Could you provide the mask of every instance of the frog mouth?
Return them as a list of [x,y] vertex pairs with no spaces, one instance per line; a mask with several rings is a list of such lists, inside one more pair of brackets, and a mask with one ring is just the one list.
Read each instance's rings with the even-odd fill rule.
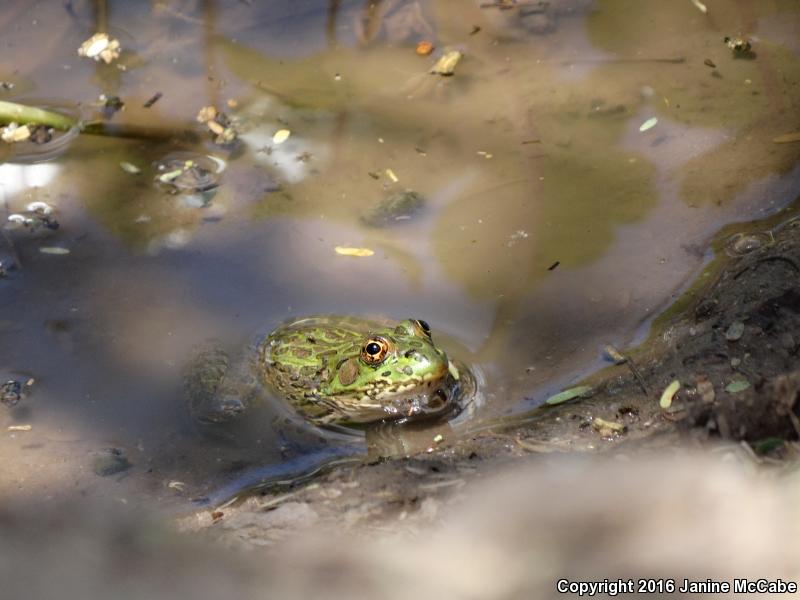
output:
[[405,393],[400,392],[385,399],[382,409],[386,418],[394,419],[399,418],[413,418],[427,416],[437,416],[447,412],[457,405],[459,390],[458,380],[450,372],[446,372],[443,377],[431,381],[430,386],[421,390],[418,388]]

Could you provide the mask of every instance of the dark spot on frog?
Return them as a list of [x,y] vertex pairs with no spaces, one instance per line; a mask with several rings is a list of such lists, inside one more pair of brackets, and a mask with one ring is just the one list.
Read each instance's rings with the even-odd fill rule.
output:
[[312,352],[305,348],[294,348],[292,352],[293,355],[298,358],[307,358],[311,356]]
[[406,365],[403,369],[403,373],[408,376],[411,376],[413,373],[413,369],[412,371],[411,367]]
[[352,384],[356,380],[358,373],[358,360],[354,358],[351,358],[344,361],[340,366],[338,370],[339,380],[342,385],[347,386]]
[[390,377],[391,375],[391,371],[387,371],[389,370],[382,372],[381,375],[383,377]]

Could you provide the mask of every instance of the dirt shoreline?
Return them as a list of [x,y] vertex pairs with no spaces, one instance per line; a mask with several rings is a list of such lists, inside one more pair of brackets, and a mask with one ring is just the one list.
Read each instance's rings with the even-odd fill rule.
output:
[[[268,488],[237,503],[201,511],[179,519],[180,530],[201,532],[227,545],[270,546],[308,527],[343,527],[356,533],[411,528],[435,521],[452,504],[462,502],[461,487],[510,465],[545,459],[551,453],[593,453],[613,451],[618,457],[658,455],[689,447],[708,447],[723,441],[739,442],[743,453],[755,462],[769,464],[796,458],[800,423],[797,408],[800,373],[796,356],[800,347],[800,220],[790,208],[767,220],[735,228],[739,232],[770,232],[757,238],[765,243],[738,256],[727,256],[724,246],[731,241],[733,225],[721,230],[715,246],[718,255],[684,296],[656,322],[649,340],[628,354],[642,376],[639,380],[627,365],[613,365],[587,378],[595,393],[589,398],[537,409],[525,416],[490,424],[472,435],[446,442],[434,451],[404,458],[385,459],[334,468],[322,475],[295,485]],[[668,409],[660,408],[659,396],[674,379],[682,384]],[[625,427],[622,432],[600,425],[605,421]]]

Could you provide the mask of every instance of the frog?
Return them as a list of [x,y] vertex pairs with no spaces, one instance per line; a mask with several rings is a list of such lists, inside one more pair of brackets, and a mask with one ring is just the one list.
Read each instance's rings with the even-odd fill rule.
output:
[[309,424],[325,427],[363,428],[378,422],[420,420],[455,416],[463,407],[471,384],[467,369],[451,361],[444,350],[435,344],[429,323],[420,319],[393,321],[337,316],[312,316],[290,320],[254,342],[238,360],[214,343],[202,346],[187,366],[184,381],[185,392],[191,415],[202,423],[223,423],[239,419],[268,394],[278,398]]

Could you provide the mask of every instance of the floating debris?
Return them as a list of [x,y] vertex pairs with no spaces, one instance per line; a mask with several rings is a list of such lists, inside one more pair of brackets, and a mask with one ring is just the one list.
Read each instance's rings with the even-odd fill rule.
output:
[[626,425],[612,421],[608,421],[599,417],[594,417],[592,421],[592,428],[605,438],[612,438],[617,435],[624,433],[626,429]]
[[13,122],[0,129],[0,139],[7,143],[16,143],[28,140],[31,136],[31,128],[27,125],[19,125]]
[[728,328],[725,333],[725,337],[727,340],[732,342],[741,339],[745,330],[745,326],[743,322],[739,321],[734,321]]
[[220,174],[225,169],[226,163],[212,156],[184,152],[174,153],[155,163],[154,165],[159,174],[155,176],[155,182],[170,193],[197,193],[210,192],[219,186]]
[[98,98],[98,105],[107,110],[107,117],[120,110],[124,107],[124,103],[119,96],[102,94]]
[[24,395],[24,390],[23,386],[19,381],[13,380],[9,380],[0,386],[0,403],[8,407],[16,406],[22,399]]
[[77,52],[80,56],[89,58],[109,64],[120,56],[121,48],[119,41],[109,37],[108,33],[97,33],[81,44]]
[[589,386],[577,386],[563,391],[548,398],[544,403],[548,405],[557,405],[576,398],[586,398],[592,395],[593,389]]
[[730,256],[742,256],[772,245],[775,243],[774,237],[771,231],[766,232],[748,233],[737,233],[732,236],[726,241],[725,248],[726,253]]
[[547,269],[549,271],[553,271],[560,265],[560,261],[556,261],[550,265]]
[[789,143],[800,142],[800,132],[789,133],[780,135],[772,139],[774,143]]
[[672,404],[673,398],[680,388],[681,384],[678,380],[673,380],[663,391],[659,401],[659,404],[662,409],[669,409]]
[[690,0],[693,5],[704,14],[707,14],[708,11],[707,6],[698,0]]
[[362,257],[368,257],[374,255],[374,251],[370,249],[366,248],[348,247],[336,246],[334,249],[337,254],[345,256]]
[[365,224],[372,227],[384,227],[403,220],[409,220],[418,211],[424,206],[425,201],[421,195],[414,191],[410,190],[395,193],[383,199],[372,208],[361,215],[360,219]]
[[196,118],[198,122],[205,124],[210,131],[216,136],[214,142],[221,145],[229,144],[235,141],[238,137],[238,133],[234,127],[231,120],[225,113],[220,111],[213,106],[208,105],[201,108],[198,113]]
[[141,173],[141,169],[135,165],[129,162],[123,161],[119,163],[120,168],[127,173],[132,174],[137,174]]
[[70,250],[66,248],[58,246],[49,246],[45,247],[40,247],[39,251],[44,254],[57,255],[65,255],[70,254]]
[[704,61],[704,65],[705,65],[711,68],[716,68],[716,64],[710,59],[706,58]]
[[658,122],[658,117],[653,117],[648,119],[640,125],[639,130],[640,132],[644,132],[649,130],[656,126]]
[[727,47],[731,50],[735,57],[749,57],[753,56],[752,45],[750,40],[740,35],[735,37],[730,37],[726,36],[723,40]]
[[464,54],[457,50],[446,50],[442,56],[438,59],[430,69],[430,73],[445,76],[452,76],[458,63]]
[[10,214],[7,218],[6,229],[14,229],[25,228],[33,232],[41,228],[45,228],[53,230],[58,229],[60,225],[53,215],[53,207],[44,202],[38,201],[27,204],[25,212]]
[[183,482],[175,480],[174,480],[168,483],[167,487],[171,489],[174,489],[178,491],[183,491],[187,485]]
[[93,471],[99,476],[110,476],[124,471],[128,469],[132,466],[125,455],[123,450],[119,448],[109,448],[95,455],[92,463]]
[[422,56],[426,56],[430,55],[433,51],[434,47],[432,43],[428,41],[420,41],[417,45],[415,51],[417,55]]
[[444,437],[442,434],[438,434],[434,436],[433,441],[434,443],[439,444],[443,442],[444,441]]
[[143,105],[144,108],[149,108],[151,107],[163,97],[163,96],[162,92],[158,91],[146,101]]
[[7,430],[11,432],[15,432],[30,431],[32,430],[32,425],[28,424],[24,424],[20,425],[11,425],[7,427]]
[[284,143],[289,138],[291,134],[290,130],[286,129],[281,129],[276,132],[273,136],[272,140],[274,144],[278,145]]
[[386,175],[395,183],[399,183],[399,179],[396,175],[392,169],[388,168],[385,171]]
[[731,393],[739,393],[749,388],[750,384],[748,380],[742,379],[739,379],[732,381],[724,388],[726,392]]

